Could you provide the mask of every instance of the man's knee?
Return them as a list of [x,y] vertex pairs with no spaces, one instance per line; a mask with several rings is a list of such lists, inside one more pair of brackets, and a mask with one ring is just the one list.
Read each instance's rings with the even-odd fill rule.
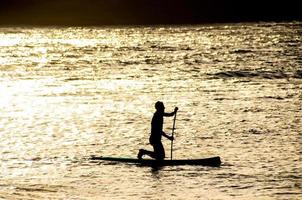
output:
[[156,154],[156,159],[159,160],[164,160],[165,156],[166,155],[162,152],[158,152],[154,153]]

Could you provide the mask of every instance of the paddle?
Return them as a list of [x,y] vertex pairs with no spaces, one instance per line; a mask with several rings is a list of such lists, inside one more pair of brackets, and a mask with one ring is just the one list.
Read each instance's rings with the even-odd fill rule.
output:
[[175,113],[173,121],[172,136],[173,140],[171,140],[171,161],[172,159],[173,151],[173,147],[174,133],[175,128],[176,116],[178,108],[176,108],[175,111]]

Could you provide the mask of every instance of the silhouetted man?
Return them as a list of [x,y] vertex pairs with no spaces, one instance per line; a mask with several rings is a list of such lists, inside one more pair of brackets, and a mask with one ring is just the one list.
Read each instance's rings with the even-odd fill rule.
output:
[[153,116],[151,124],[151,134],[149,140],[150,144],[153,146],[154,152],[142,149],[140,149],[138,155],[138,159],[142,159],[143,155],[147,155],[157,160],[163,160],[165,157],[165,151],[163,145],[161,141],[162,136],[164,136],[170,140],[174,140],[173,136],[168,136],[163,130],[163,116],[167,117],[174,116],[179,108],[175,107],[174,112],[170,113],[165,113],[165,108],[163,102],[158,101],[155,104],[156,111]]

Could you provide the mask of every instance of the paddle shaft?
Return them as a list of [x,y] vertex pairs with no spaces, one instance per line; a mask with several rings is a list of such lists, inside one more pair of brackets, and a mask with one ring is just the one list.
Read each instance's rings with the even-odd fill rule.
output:
[[173,139],[174,136],[174,132],[175,128],[176,116],[177,112],[176,110],[174,117],[173,123],[172,134],[172,138],[173,138],[171,141],[171,161],[173,157],[172,158],[173,154],[173,143],[174,137]]

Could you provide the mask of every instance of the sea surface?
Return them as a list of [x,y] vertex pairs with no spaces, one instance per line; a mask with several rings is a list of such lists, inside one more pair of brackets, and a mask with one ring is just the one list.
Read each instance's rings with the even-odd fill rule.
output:
[[[302,200],[302,27],[302,22],[266,23],[249,23],[184,26],[126,27],[76,27],[72,28],[54,27],[0,27],[0,199],[79,199],[83,200],[98,199],[192,199],[235,200],[257,199],[266,200],[278,199]],[[173,111],[175,106],[179,107],[176,122],[175,140],[173,146],[173,159],[192,159],[221,156],[222,167],[185,166],[173,166],[156,169],[134,165],[103,162],[94,162],[89,159],[92,155],[101,156],[136,157],[139,148],[152,149],[148,142],[151,118],[155,110],[154,103],[159,100],[164,101],[167,113]],[[171,117],[165,119],[164,130],[170,135],[173,122]],[[170,155],[170,141],[163,138],[168,160]]]

